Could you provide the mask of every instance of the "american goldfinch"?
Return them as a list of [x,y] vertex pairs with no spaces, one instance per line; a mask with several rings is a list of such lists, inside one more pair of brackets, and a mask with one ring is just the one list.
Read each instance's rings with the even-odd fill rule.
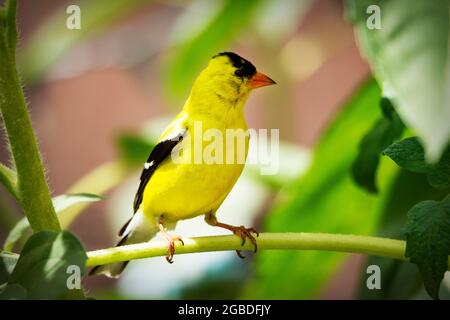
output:
[[[173,156],[177,151],[182,159],[192,159],[192,154],[200,148],[200,155],[207,147],[207,143],[202,140],[198,146],[198,136],[209,130],[226,135],[227,130],[240,130],[247,133],[247,126],[244,116],[244,106],[252,89],[275,84],[269,77],[257,71],[254,65],[247,60],[232,52],[223,52],[212,57],[208,65],[199,75],[195,81],[190,94],[181,112],[175,117],[162,134],[144,166],[140,179],[140,183],[134,201],[134,215],[119,231],[120,240],[118,246],[148,241],[161,231],[168,243],[167,261],[172,263],[174,252],[174,241],[184,244],[179,236],[170,235],[167,231],[175,228],[177,221],[203,215],[208,224],[230,230],[242,239],[242,245],[247,238],[254,244],[256,252],[256,242],[252,233],[256,233],[255,229],[242,226],[234,226],[220,222],[216,219],[216,212],[242,173],[248,149],[249,135],[245,135],[245,142],[238,151],[236,146],[225,145],[222,156],[227,159],[227,153],[232,154],[230,159],[235,160],[240,150],[244,156],[244,161],[234,161],[223,163],[216,161],[175,161]],[[91,274],[104,274],[111,277],[118,277],[129,262],[121,262],[92,268]],[[201,123],[201,131],[195,128]],[[240,251],[236,251],[241,258]]]

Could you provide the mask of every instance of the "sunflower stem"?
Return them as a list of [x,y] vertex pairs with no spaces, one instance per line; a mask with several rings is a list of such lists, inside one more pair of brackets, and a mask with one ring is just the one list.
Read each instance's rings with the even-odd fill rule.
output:
[[[385,238],[366,236],[336,234],[316,233],[261,233],[257,239],[258,250],[316,250],[366,254],[402,260],[408,260],[404,255],[406,245],[405,241]],[[130,260],[164,256],[167,254],[167,247],[165,242],[161,241],[152,241],[144,243],[136,244],[93,251],[88,252],[87,266],[92,266]],[[233,235],[215,236],[191,238],[183,238],[184,246],[177,242],[175,250],[176,254],[182,254],[206,252],[236,250],[251,251],[254,249],[250,241],[246,241],[245,245],[241,247],[241,240],[237,237]]]
[[38,146],[35,137],[16,67],[16,43],[17,39],[16,18],[16,0],[8,0],[0,10],[0,108],[17,174],[17,193],[13,193],[19,200],[34,232],[45,230],[60,231],[60,226],[52,203],[50,191],[46,179]]

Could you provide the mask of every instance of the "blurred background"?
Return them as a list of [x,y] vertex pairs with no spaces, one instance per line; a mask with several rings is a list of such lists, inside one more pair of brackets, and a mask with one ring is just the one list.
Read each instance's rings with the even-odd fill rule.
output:
[[[116,240],[116,232],[132,213],[132,200],[138,184],[139,170],[161,129],[182,106],[195,76],[216,52],[233,51],[252,61],[260,70],[276,80],[277,85],[254,93],[247,104],[246,115],[250,128],[281,129],[280,171],[276,176],[261,177],[254,166],[249,166],[217,215],[228,223],[254,225],[261,231],[303,231],[375,234],[387,205],[379,203],[377,197],[356,188],[346,176],[360,139],[380,114],[376,105],[380,91],[371,79],[369,66],[360,56],[351,25],[346,21],[342,0],[267,0],[233,1],[122,0],[106,1],[19,0],[18,24],[21,35],[18,60],[33,121],[43,155],[49,181],[54,195],[72,192],[88,192],[104,195],[103,201],[81,206],[67,214],[67,226],[83,241],[88,251],[112,246]],[[88,294],[96,298],[154,299],[167,298],[303,298],[348,299],[363,297],[359,284],[364,282],[366,257],[324,252],[261,252],[244,260],[237,259],[234,252],[175,255],[175,263],[169,266],[163,257],[133,261],[119,281],[96,276],[85,281]],[[1,208],[6,213],[0,224],[0,241],[4,240],[9,229],[22,214],[4,190],[0,188]],[[183,236],[201,236],[224,233],[208,226],[199,218],[179,223],[177,233]],[[81,10],[81,30],[66,29],[67,6],[77,4]],[[338,120],[353,107],[346,102],[361,88],[363,105],[351,120]],[[8,162],[8,151],[3,142],[0,151],[1,161]],[[393,170],[391,164],[385,164],[382,171],[389,175]],[[320,141],[316,157],[312,156]]]

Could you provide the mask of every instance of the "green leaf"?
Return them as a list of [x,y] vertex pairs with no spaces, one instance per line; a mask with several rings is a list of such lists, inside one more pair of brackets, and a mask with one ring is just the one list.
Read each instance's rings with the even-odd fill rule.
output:
[[399,142],[393,144],[384,150],[383,155],[387,155],[393,160],[401,167],[410,171],[415,172],[422,173],[426,173],[433,167],[425,161],[424,151],[420,143],[416,137],[411,137],[403,140]]
[[[352,162],[356,155],[359,139],[378,116],[378,109],[367,107],[378,103],[381,95],[375,81],[370,81],[356,94],[330,126],[315,149],[312,165],[304,177],[292,187],[284,190],[279,202],[267,217],[264,230],[268,232],[322,232],[368,234],[373,231],[379,212],[376,203],[377,198],[363,191],[354,184],[349,173]],[[262,251],[255,256],[256,264],[256,277],[245,290],[244,298],[287,299],[311,298],[318,295],[332,275],[345,259],[343,254],[326,252]],[[389,182],[396,167],[385,160],[380,167],[380,176],[384,178],[379,189],[383,190],[384,184]]]
[[80,203],[93,202],[97,202],[103,200],[104,198],[100,196],[94,194],[86,193],[79,193],[75,194],[65,194],[57,196],[53,198],[53,204],[57,213],[59,213],[75,205]]
[[0,183],[4,185],[6,189],[16,200],[19,200],[19,197],[17,187],[17,176],[16,172],[2,164],[0,164]]
[[417,264],[424,281],[425,288],[431,297],[435,299],[439,299],[439,288],[444,275],[448,268],[448,257],[450,254],[450,196],[441,201],[435,201],[431,200],[420,202],[411,209],[408,214],[408,222],[404,230],[407,241],[405,256],[409,258],[411,262]]
[[[92,194],[104,195],[110,190],[125,180],[132,173],[134,168],[131,168],[124,165],[122,161],[118,160],[115,160],[110,162],[104,163],[82,177],[68,189],[73,193],[83,192],[86,191]],[[80,203],[67,209],[57,214],[63,229],[67,229],[71,224],[91,203]]]
[[[360,44],[373,70],[378,81],[383,84],[383,88],[392,100],[397,111],[403,121],[408,127],[412,128],[424,143],[426,151],[426,158],[433,162],[438,160],[450,138],[450,130],[449,121],[450,117],[449,82],[450,69],[449,60],[449,28],[450,0],[414,0],[380,0],[375,2],[371,0],[347,0],[347,13],[355,26]],[[381,29],[368,29],[368,18],[375,13],[367,13],[367,8],[372,5],[380,7],[381,19]]]
[[68,270],[69,266],[74,266],[78,267],[82,275],[84,275],[87,256],[82,244],[75,236],[68,232],[64,231],[59,232],[46,231],[35,234],[29,238],[22,251],[16,266],[11,274],[8,284],[18,284],[27,290],[27,299],[60,299],[68,295],[71,291],[67,285],[69,275]]
[[446,149],[439,162],[432,164],[427,163],[425,158],[424,149],[416,137],[410,137],[393,144],[384,150],[383,154],[388,156],[401,167],[412,172],[423,173],[427,174],[428,182],[434,187],[438,189],[445,189],[450,188],[450,147]]
[[127,164],[134,167],[138,166],[142,166],[143,163],[145,163],[151,151],[155,145],[154,141],[142,136],[131,134],[123,134],[118,137],[117,142],[118,147],[121,159]]
[[3,250],[7,251],[11,251],[13,250],[16,243],[27,235],[31,234],[31,229],[28,221],[26,217],[20,220],[13,228],[9,233],[5,241],[3,248]]
[[15,284],[11,284],[11,285],[6,284],[2,286],[0,286],[0,300],[22,300],[26,299],[27,294],[26,289],[19,285]]
[[[210,58],[215,54],[221,51],[230,51],[226,46],[230,41],[235,39],[238,33],[250,23],[253,12],[260,2],[259,0],[250,0],[242,1],[227,0],[219,2],[204,1],[192,3],[198,8],[199,5],[207,6],[208,10],[199,14],[195,9],[191,11],[196,15],[189,18],[182,17],[184,24],[179,23],[176,32],[179,38],[184,35],[183,39],[178,41],[173,51],[173,56],[167,61],[164,73],[165,77],[165,86],[171,97],[175,95],[179,97],[183,97],[193,82],[196,75]],[[201,15],[201,21],[205,22],[199,27],[198,15]]]
[[[102,197],[97,195],[86,193],[79,193],[77,194],[71,194],[61,195],[53,198],[53,204],[58,215],[65,210],[70,208],[78,204],[82,203],[91,202],[95,202],[99,201],[103,199]],[[11,251],[18,240],[25,238],[24,237],[31,232],[30,226],[27,218],[22,218],[9,233],[5,242],[4,247],[4,251]]]
[[16,254],[11,253],[7,252],[1,252],[0,255],[0,285],[1,285],[7,282],[18,260],[18,255]]
[[[423,283],[419,271],[415,265],[410,263],[380,257],[370,256],[362,269],[359,295],[358,299],[413,299],[423,288]],[[410,172],[405,170],[401,170],[392,183],[389,188],[379,195],[381,204],[381,212],[382,216],[378,230],[376,235],[381,237],[394,238],[400,238],[400,231],[405,225],[407,218],[406,212],[419,201],[428,200],[439,200],[446,196],[445,191],[435,189],[427,183],[427,179],[425,175]],[[368,276],[365,272],[370,265],[378,265],[382,271],[381,282],[381,289],[377,290],[369,290],[366,283]]]
[[377,193],[376,178],[376,174],[382,151],[392,143],[396,139],[400,137],[404,129],[403,124],[393,108],[391,102],[386,98],[382,98],[380,102],[384,117],[376,122],[369,132],[363,137],[359,146],[359,152],[352,166],[351,172],[352,176],[356,183],[368,191],[373,193]]

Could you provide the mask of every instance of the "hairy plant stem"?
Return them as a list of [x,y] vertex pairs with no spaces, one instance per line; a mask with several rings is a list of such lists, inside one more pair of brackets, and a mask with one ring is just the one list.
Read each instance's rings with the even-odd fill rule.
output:
[[[406,245],[405,241],[385,238],[366,236],[335,234],[317,233],[261,233],[257,239],[258,250],[312,250],[333,251],[351,253],[358,253],[384,257],[402,260],[408,260],[404,255]],[[152,241],[144,243],[136,244],[93,251],[88,252],[87,266],[92,266],[144,258],[163,256],[167,255],[167,246],[165,242],[161,241]],[[176,254],[182,254],[204,252],[236,250],[251,251],[254,249],[251,243],[247,240],[244,246],[241,246],[241,240],[237,237],[233,235],[215,236],[191,238],[183,238],[184,246],[178,243],[175,250]]]
[[52,203],[51,196],[44,172],[41,158],[24,97],[16,67],[16,45],[17,33],[15,21],[16,17],[16,1],[10,0],[5,2],[5,6],[0,8],[0,107],[17,173],[17,188],[19,200],[34,232],[45,230],[60,231],[60,226]]

